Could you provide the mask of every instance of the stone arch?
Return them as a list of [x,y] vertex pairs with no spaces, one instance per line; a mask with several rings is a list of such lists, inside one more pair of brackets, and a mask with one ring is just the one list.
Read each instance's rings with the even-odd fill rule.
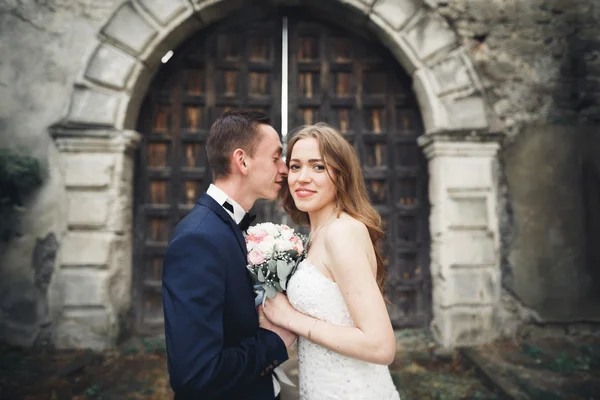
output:
[[[76,125],[101,126],[114,129],[134,129],[139,106],[149,82],[160,63],[160,58],[194,32],[253,2],[246,0],[171,0],[167,1],[149,0],[137,0],[123,2],[114,12],[98,34],[97,43],[77,84],[74,89],[67,114],[61,125],[71,126]],[[466,51],[445,21],[420,0],[324,0],[315,2],[308,0],[305,5],[318,9],[345,8],[355,28],[368,30],[376,34],[390,50],[413,79],[415,92],[422,112],[426,133],[450,131],[486,131],[489,125],[478,79]],[[269,0],[268,5],[283,5],[303,3],[289,0]]]
[[445,347],[490,341],[495,336],[500,287],[498,220],[495,214],[497,189],[493,174],[498,135],[492,134],[480,83],[466,50],[448,24],[422,0],[267,0],[263,3],[250,0],[127,0],[120,4],[99,31],[86,65],[75,84],[65,117],[49,128],[61,155],[66,190],[69,200],[68,231],[62,241],[58,284],[64,292],[65,309],[57,322],[56,347],[112,347],[121,335],[131,303],[131,281],[133,149],[139,141],[139,134],[134,131],[141,102],[163,55],[197,31],[247,6],[304,6],[319,11],[344,13],[352,27],[374,33],[390,50],[413,80],[413,88],[421,110],[425,131],[419,142],[429,160],[431,260],[430,264],[433,288],[433,332]]

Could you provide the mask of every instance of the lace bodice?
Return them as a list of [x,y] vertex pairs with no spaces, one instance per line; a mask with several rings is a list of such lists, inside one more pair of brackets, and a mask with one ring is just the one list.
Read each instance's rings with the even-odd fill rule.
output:
[[[299,338],[298,345],[300,400],[401,400],[391,378],[388,367],[367,362],[338,354],[303,338]],[[299,311],[323,321],[342,326],[355,326],[341,293],[336,283],[322,274],[318,269],[307,260],[303,260],[287,285],[287,295],[293,307]]]

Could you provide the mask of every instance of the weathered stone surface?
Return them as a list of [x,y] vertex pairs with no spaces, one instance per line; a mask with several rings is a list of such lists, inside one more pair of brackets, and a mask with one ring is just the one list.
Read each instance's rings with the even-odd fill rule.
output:
[[56,257],[57,252],[59,248],[59,244],[54,233],[49,233],[45,238],[36,240],[36,245],[33,252],[32,263],[34,274],[34,280],[35,286],[45,294],[53,276]]
[[449,92],[472,87],[473,86],[473,82],[470,76],[469,68],[465,60],[465,57],[462,51],[458,51],[449,55],[448,56],[431,67],[431,72],[437,85],[437,94],[443,94]]
[[383,19],[395,30],[401,30],[404,26],[420,7],[417,1],[411,0],[378,0],[373,7],[373,12],[378,14]]
[[490,306],[486,307],[453,307],[448,309],[438,308],[434,308],[434,313],[433,332],[439,342],[445,347],[464,346],[469,346],[482,343],[486,343],[494,339],[497,335],[495,320],[495,313],[493,307]]
[[472,231],[454,231],[445,236],[444,241],[445,242],[442,251],[442,265],[451,266],[455,265],[464,266],[482,266],[497,265],[498,261],[496,247],[493,234],[489,232],[476,230]]
[[[586,212],[584,171],[600,159],[600,137],[595,126],[582,131],[581,127],[540,125],[529,128],[501,153],[511,208],[513,236],[507,247],[503,248],[506,266],[513,279],[506,284],[526,305],[533,308],[548,321],[564,321],[570,319],[583,321],[592,317],[600,318],[600,308],[588,299],[593,299],[598,291],[600,281],[595,277],[597,265],[587,259],[597,248],[597,234],[586,233],[586,224],[595,211]],[[591,207],[597,210],[597,202]],[[586,246],[590,238],[593,244]]]
[[436,93],[437,88],[435,82],[432,77],[431,71],[426,68],[421,68],[414,73],[413,78],[413,89],[418,99],[425,131],[428,134],[450,129],[447,113],[447,109],[443,106],[439,98]]
[[38,314],[38,292],[32,283],[22,279],[14,279],[8,286],[8,282],[4,282],[0,283],[0,341],[14,345],[25,346],[31,346],[35,340],[39,331]]
[[82,232],[72,231],[65,236],[63,240],[63,247],[61,251],[61,264],[71,266],[107,266],[110,259],[112,248],[112,244],[114,240],[114,235],[110,233],[96,232]]
[[88,268],[62,268],[57,277],[61,280],[64,291],[64,304],[71,307],[84,306],[101,306],[108,301],[107,290],[107,271]]
[[427,60],[433,56],[458,45],[458,39],[455,34],[445,22],[439,17],[432,14],[423,14],[421,18],[413,24],[406,28],[406,38],[412,49],[420,60]]
[[70,227],[101,227],[105,225],[108,218],[109,204],[111,201],[111,197],[98,194],[71,192],[68,193],[69,205],[68,222]]
[[84,309],[78,310],[71,310],[65,311],[63,317],[57,327],[56,344],[56,348],[87,348],[97,350],[103,350],[115,347],[116,333],[116,327],[113,319],[106,310],[90,310]]
[[130,77],[136,62],[134,58],[109,45],[104,44],[100,44],[94,53],[88,65],[85,75],[86,78],[103,85],[117,89],[124,89]]
[[162,25],[166,25],[189,7],[191,7],[189,2],[182,0],[142,0],[141,5]]
[[493,268],[455,268],[446,270],[442,273],[443,279],[440,279],[434,287],[434,296],[436,303],[444,307],[448,307],[456,305],[489,305],[494,306],[499,300],[500,285],[499,270]]
[[472,96],[452,100],[444,103],[446,108],[450,127],[454,129],[485,129],[488,125],[484,100],[478,95]]
[[472,190],[473,189],[486,190],[490,190],[493,183],[491,179],[491,167],[492,159],[481,157],[466,157],[458,155],[452,157],[441,157],[437,160],[433,160],[432,166],[441,173],[440,184],[446,190],[452,190],[456,192]]
[[448,211],[448,227],[455,229],[467,228],[476,229],[488,229],[490,224],[489,213],[490,212],[488,204],[487,197],[485,196],[453,196],[449,198]]
[[65,183],[68,188],[95,188],[97,189],[106,188],[111,184],[113,178],[114,164],[114,156],[110,154],[105,154],[65,153],[63,156],[63,168],[65,176]]
[[68,118],[71,123],[95,125],[112,126],[115,122],[117,110],[119,106],[119,99],[118,95],[101,92],[83,87],[76,87],[73,92]]
[[140,54],[157,33],[154,27],[128,2],[122,5],[119,10],[115,12],[104,28],[102,29],[102,33],[130,52],[134,55]]

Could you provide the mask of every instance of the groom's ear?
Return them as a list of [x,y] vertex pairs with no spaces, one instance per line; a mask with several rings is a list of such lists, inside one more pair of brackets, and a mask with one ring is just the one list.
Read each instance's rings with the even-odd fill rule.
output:
[[235,169],[240,172],[244,176],[248,174],[248,167],[246,162],[247,156],[244,150],[239,148],[233,152],[232,157],[232,163]]

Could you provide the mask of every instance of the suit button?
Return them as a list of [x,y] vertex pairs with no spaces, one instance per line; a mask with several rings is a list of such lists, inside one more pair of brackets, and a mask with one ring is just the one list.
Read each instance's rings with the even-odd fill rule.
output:
[[279,361],[275,360],[273,362],[275,366],[279,363],[277,362]]

